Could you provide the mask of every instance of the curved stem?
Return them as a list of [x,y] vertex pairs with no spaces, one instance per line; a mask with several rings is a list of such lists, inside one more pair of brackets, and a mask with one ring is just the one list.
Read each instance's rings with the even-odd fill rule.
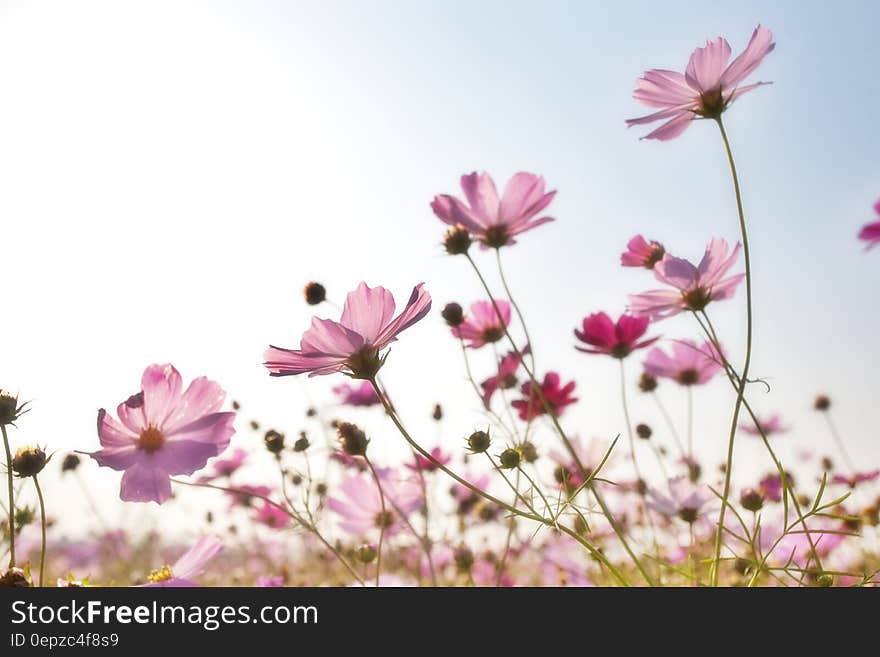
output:
[[33,478],[36,489],[40,507],[41,525],[41,552],[40,561],[39,584],[40,588],[44,586],[44,577],[46,554],[46,537],[47,527],[44,498],[36,474]]
[[387,514],[385,496],[379,477],[370,459],[364,453],[363,458],[369,469],[379,492],[382,517],[382,520],[379,525],[380,532],[377,550],[377,558],[375,582],[376,587],[379,588],[381,569],[383,540],[385,532],[385,525]]
[[822,413],[825,417],[832,437],[847,467],[853,476],[857,472],[854,463],[850,457],[842,439],[830,414],[830,411],[826,410]]
[[656,391],[652,391],[651,394],[666,423],[668,428],[670,431],[682,457],[687,455],[683,444],[670,415],[657,394]]
[[535,368],[534,351],[534,347],[526,324],[522,313],[518,304],[512,295],[506,279],[501,259],[501,252],[500,248],[496,248],[496,260],[501,282],[509,301],[513,307],[519,320],[523,330],[529,350],[530,365],[533,372]]
[[[510,550],[513,534],[516,527],[516,516],[511,516],[508,523],[508,529],[506,538],[504,551],[500,562],[497,568],[495,586],[500,588],[506,566]],[[516,491],[513,504],[515,507],[519,499],[519,495],[520,473],[518,469],[515,483]]]
[[15,555],[15,518],[14,495],[12,461],[12,457],[8,439],[6,425],[0,425],[5,450],[9,506],[8,507],[8,523],[10,546],[10,553],[9,568],[14,567],[16,562]]
[[[739,382],[729,434],[724,485],[721,498],[726,502],[730,492],[731,478],[733,465],[734,445],[739,415],[743,400],[744,390],[748,377],[751,360],[753,329],[752,302],[752,287],[749,243],[737,171],[727,135],[720,115],[717,120],[730,168],[733,181],[743,247],[746,284],[747,326],[746,339],[746,354]],[[714,555],[711,571],[711,585],[717,587],[719,574],[726,504],[722,503],[720,510],[715,542]]]

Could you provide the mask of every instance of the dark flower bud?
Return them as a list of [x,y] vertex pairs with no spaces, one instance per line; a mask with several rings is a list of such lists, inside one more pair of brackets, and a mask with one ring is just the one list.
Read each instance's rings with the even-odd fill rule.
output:
[[240,403],[238,401],[234,400],[231,402],[231,406],[234,412],[235,411],[239,411],[241,407]]
[[260,428],[260,424],[255,420],[251,420],[249,423],[250,428],[254,431],[258,431]]
[[21,568],[13,567],[0,571],[0,587],[23,588],[32,586]]
[[863,509],[861,513],[862,521],[867,525],[874,527],[880,526],[880,506],[874,504]]
[[294,452],[301,452],[305,451],[310,447],[310,443],[305,433],[301,433],[300,437],[295,441],[293,448]]
[[326,290],[324,286],[316,282],[309,282],[304,289],[304,296],[308,305],[318,305],[326,300]]
[[21,409],[18,404],[18,398],[4,391],[0,390],[0,425],[5,425],[12,424],[19,416]]
[[439,403],[434,406],[432,414],[432,418],[436,421],[440,421],[443,417],[443,413],[441,405]]
[[473,453],[482,453],[487,451],[491,445],[491,441],[488,433],[484,431],[474,431],[467,440],[468,450]]
[[466,254],[472,244],[472,240],[471,236],[466,228],[460,225],[452,226],[446,233],[443,242],[445,248],[448,254],[453,255]]
[[374,547],[368,544],[362,544],[357,551],[357,557],[359,562],[363,564],[368,564],[375,560],[377,553]]
[[689,479],[692,483],[696,483],[700,480],[702,473],[702,468],[698,462],[694,461],[690,461],[687,465],[688,471],[688,475]]
[[652,430],[649,425],[643,424],[638,424],[635,429],[637,434],[639,438],[647,440],[652,436]]
[[650,392],[656,389],[658,384],[656,378],[647,372],[643,372],[639,380],[638,385],[639,389],[643,392]]
[[812,503],[811,497],[805,494],[799,494],[798,497],[798,501],[801,506],[806,507],[810,507]]
[[474,563],[474,556],[472,551],[466,546],[461,546],[454,551],[454,559],[457,569],[461,572],[469,572]]
[[269,429],[264,436],[264,443],[267,450],[271,453],[277,455],[284,449],[285,439],[285,435],[273,429]]
[[833,462],[831,458],[826,456],[821,459],[821,466],[824,471],[833,471]]
[[819,411],[827,411],[831,405],[831,401],[829,397],[823,394],[820,394],[815,398],[814,403],[814,408]]
[[740,503],[742,507],[751,512],[758,512],[763,506],[764,500],[762,495],[759,491],[752,488],[748,488],[743,491],[740,497]]
[[327,485],[322,482],[317,484],[315,489],[318,496],[323,497],[327,494]]
[[581,513],[574,516],[574,530],[579,534],[585,534],[589,532],[589,527]]
[[734,566],[736,571],[741,575],[745,576],[749,572],[752,567],[752,563],[750,560],[743,558],[736,558]]
[[74,453],[68,453],[64,458],[61,465],[61,472],[75,471],[78,467],[80,465],[81,461],[78,455]]
[[528,463],[534,463],[538,458],[537,450],[534,444],[530,441],[526,440],[520,446],[520,451],[524,460]]
[[313,407],[309,407],[306,412],[306,416],[309,418],[315,417],[317,414],[317,410]]
[[37,475],[44,467],[48,460],[44,451],[38,447],[23,447],[18,449],[12,460],[12,471],[19,477],[31,477]]
[[294,486],[297,486],[301,485],[303,480],[301,475],[296,474],[291,476],[291,481]]
[[353,456],[365,456],[369,441],[364,432],[352,423],[340,422],[337,426],[337,431],[338,437],[342,450],[347,454]]
[[464,322],[464,313],[461,305],[454,302],[450,302],[444,306],[441,312],[441,315],[450,327],[457,327]]
[[518,467],[522,459],[521,453],[518,450],[511,448],[506,449],[499,455],[500,467],[506,469],[510,469]]
[[636,480],[636,491],[640,496],[644,497],[647,493],[648,488],[645,480],[641,478]]
[[205,517],[205,519],[208,524],[212,524],[214,521],[214,516],[212,512],[211,511],[207,511]]

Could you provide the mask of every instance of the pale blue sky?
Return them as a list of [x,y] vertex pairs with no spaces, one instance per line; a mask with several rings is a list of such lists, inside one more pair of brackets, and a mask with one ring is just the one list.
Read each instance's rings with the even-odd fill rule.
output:
[[[778,48],[752,78],[775,82],[742,98],[725,117],[740,170],[753,247],[757,335],[753,371],[774,386],[770,395],[754,389],[756,408],[780,411],[797,430],[783,440],[831,451],[823,426],[809,407],[816,391],[831,393],[838,422],[858,457],[876,465],[880,456],[875,444],[879,252],[864,254],[854,237],[880,193],[875,119],[880,90],[877,4],[868,2],[608,3],[564,2],[85,2],[2,3],[0,14],[0,208],[5,234],[0,262],[7,288],[0,356],[0,384],[35,400],[21,435],[58,447],[94,447],[94,412],[133,393],[144,364],[173,361],[187,378],[208,373],[268,423],[296,430],[305,404],[301,382],[269,380],[259,362],[265,344],[296,345],[310,313],[298,296],[305,280],[321,279],[338,301],[362,279],[392,288],[402,303],[414,283],[425,280],[438,310],[447,300],[472,301],[481,295],[464,262],[443,256],[437,244],[444,229],[427,207],[435,192],[457,192],[460,173],[485,168],[501,183],[516,170],[540,172],[559,193],[550,209],[557,223],[539,228],[505,254],[509,277],[530,322],[540,370],[554,368],[577,380],[583,402],[566,423],[581,435],[612,435],[621,430],[615,363],[574,353],[571,331],[583,314],[596,310],[621,311],[627,294],[655,287],[649,274],[618,268],[618,254],[629,237],[642,231],[679,255],[697,259],[711,236],[739,239],[732,190],[717,130],[701,123],[671,143],[641,142],[623,119],[648,112],[630,99],[636,76],[649,67],[683,69],[693,48],[720,33],[739,52],[758,21],[774,30]],[[480,418],[462,378],[458,351],[435,312],[396,345],[383,375],[410,423],[421,427],[436,399],[452,410],[445,440],[452,450]],[[700,397],[698,452],[712,462],[722,457],[731,395],[719,380]],[[712,310],[735,360],[742,359],[742,296]],[[657,325],[666,338],[696,336],[695,328],[684,317]],[[380,418],[372,418],[379,445],[399,441]],[[653,407],[635,399],[634,416],[658,424]],[[313,381],[312,396],[320,398],[336,380]],[[663,393],[672,407],[683,408],[683,398],[668,386]],[[475,363],[481,377],[489,373],[486,358]],[[115,486],[118,475],[104,472],[101,480]]]

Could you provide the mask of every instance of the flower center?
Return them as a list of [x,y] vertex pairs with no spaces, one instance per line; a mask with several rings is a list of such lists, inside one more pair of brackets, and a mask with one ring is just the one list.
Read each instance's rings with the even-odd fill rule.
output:
[[509,389],[513,387],[517,384],[518,380],[517,376],[514,374],[508,374],[499,380],[499,388],[504,389]]
[[482,240],[485,245],[494,248],[499,248],[507,244],[508,240],[507,232],[505,227],[500,225],[492,226],[486,229],[484,236]]
[[703,310],[707,306],[711,299],[711,296],[709,291],[701,287],[682,293],[682,298],[688,310],[697,311]]
[[368,346],[350,357],[345,361],[352,373],[353,378],[369,380],[375,376],[383,364],[383,361],[379,357],[377,349]]
[[644,267],[648,269],[653,269],[656,264],[661,260],[662,260],[665,254],[665,249],[660,243],[653,243],[651,252],[644,260]]
[[150,425],[141,432],[138,442],[138,448],[143,450],[149,454],[154,453],[162,447],[165,441],[165,437],[161,431],[153,425]]
[[610,351],[610,355],[615,358],[621,359],[626,357],[630,352],[630,348],[628,344],[618,343],[613,346]]
[[697,520],[698,516],[698,510],[692,507],[684,507],[679,510],[678,516],[684,521],[691,524]]
[[166,565],[158,569],[151,571],[147,580],[154,583],[166,581],[172,578],[173,574],[170,566]]
[[493,327],[489,327],[483,330],[481,337],[484,342],[489,343],[497,342],[499,340],[504,336],[504,330],[500,327],[495,326]]
[[725,109],[725,105],[722,90],[720,87],[702,93],[700,99],[700,109],[697,113],[707,118],[718,118]]
[[376,526],[384,530],[390,528],[394,523],[394,517],[391,512],[381,512],[377,514],[374,521]]
[[692,369],[685,369],[680,372],[677,377],[678,382],[683,385],[692,385],[698,383],[698,374],[696,370]]

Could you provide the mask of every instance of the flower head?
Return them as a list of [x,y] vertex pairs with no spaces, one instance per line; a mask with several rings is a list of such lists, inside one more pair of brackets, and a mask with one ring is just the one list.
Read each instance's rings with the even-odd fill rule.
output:
[[831,482],[835,484],[843,484],[854,489],[858,484],[873,481],[880,477],[880,469],[875,469],[875,470],[864,472],[857,472],[847,476],[839,474],[835,474],[831,479]]
[[666,252],[663,245],[655,241],[648,241],[640,234],[630,239],[627,245],[627,250],[621,254],[621,265],[625,267],[641,267],[652,270],[656,263],[660,261]]
[[694,523],[700,517],[705,506],[713,499],[710,491],[704,486],[697,486],[683,476],[669,480],[669,495],[664,494],[655,489],[650,489],[647,494],[647,502],[648,506],[662,515],[669,517],[677,517],[690,524]]
[[548,372],[545,377],[540,387],[541,392],[539,395],[533,388],[532,381],[526,381],[520,389],[524,399],[511,401],[511,406],[517,409],[520,419],[527,421],[546,413],[541,397],[545,399],[552,415],[556,417],[560,416],[566,407],[578,401],[577,397],[571,396],[577,384],[573,380],[562,386],[559,374],[555,372]]
[[199,586],[190,579],[203,573],[207,565],[222,549],[222,541],[214,536],[206,536],[201,539],[171,566],[164,566],[151,572],[149,576],[149,583],[145,584],[146,587],[192,587]]
[[788,432],[790,428],[783,424],[781,416],[777,413],[765,419],[758,417],[757,427],[753,421],[744,422],[739,426],[740,430],[747,434],[759,437],[762,433],[766,436]]
[[[497,390],[504,390],[512,388],[518,384],[517,372],[521,363],[520,357],[514,351],[510,351],[500,360],[497,374],[487,379],[480,384],[483,392],[482,397],[485,408],[490,409],[491,398]],[[531,350],[528,344],[521,352],[522,355],[528,354]]]
[[461,176],[461,186],[467,202],[446,194],[435,196],[430,205],[436,216],[449,225],[465,227],[485,247],[498,248],[516,243],[513,237],[547,222],[554,221],[551,217],[545,216],[535,219],[553,200],[556,191],[546,192],[544,178],[531,173],[520,172],[514,175],[507,183],[500,199],[494,181],[488,173],[473,173]]
[[649,317],[635,317],[624,314],[620,316],[616,323],[604,312],[591,314],[582,320],[582,330],[575,329],[574,333],[578,340],[593,347],[589,348],[574,346],[578,350],[585,353],[600,354],[606,354],[618,359],[622,359],[634,351],[646,347],[654,342],[659,338],[638,341],[647,331],[650,321]]
[[494,305],[492,301],[477,301],[470,306],[470,314],[459,324],[451,329],[454,336],[465,341],[468,348],[475,349],[500,340],[505,336],[505,328],[509,325],[511,316],[511,308],[509,303],[503,300],[497,300]]
[[740,249],[739,242],[728,256],[729,247],[725,240],[713,237],[706,249],[703,258],[697,266],[686,260],[666,254],[653,268],[655,279],[675,289],[669,290],[654,290],[630,296],[629,311],[636,316],[647,316],[655,320],[670,317],[686,310],[695,311],[703,310],[710,302],[732,298],[738,285],[746,274],[737,274],[725,278],[726,274],[735,263]]
[[117,406],[118,421],[101,408],[98,413],[98,433],[102,449],[88,454],[101,465],[124,472],[121,484],[120,496],[123,501],[164,503],[171,495],[170,475],[191,475],[205,466],[209,458],[216,456],[225,450],[234,432],[234,412],[219,412],[226,394],[218,384],[204,377],[197,378],[183,391],[180,373],[171,364],[147,366],[141,381],[141,390]]
[[369,381],[363,381],[359,384],[354,386],[343,383],[332,388],[333,392],[340,397],[340,402],[345,405],[360,407],[367,407],[379,404],[380,401],[372,385]]
[[439,447],[435,447],[429,451],[434,460],[431,460],[417,453],[415,455],[415,463],[406,463],[405,467],[411,471],[416,472],[420,470],[424,472],[432,472],[437,470],[438,468],[434,461],[444,465],[448,464],[451,460],[451,456],[446,453]]
[[761,63],[764,57],[775,48],[771,31],[758,25],[755,30],[745,50],[730,63],[731,49],[729,44],[722,36],[707,42],[706,46],[695,50],[691,56],[684,74],[670,70],[654,69],[647,71],[637,82],[637,87],[633,93],[634,100],[659,110],[649,115],[627,120],[627,127],[664,120],[664,124],[646,135],[644,139],[670,140],[682,134],[697,117],[716,119],[741,95],[767,83],[761,82],[739,86]]
[[397,511],[407,514],[411,513],[422,504],[421,493],[417,484],[408,480],[401,481],[394,476],[393,472],[380,470],[378,474],[386,500],[385,512],[375,481],[363,475],[348,476],[338,487],[342,495],[330,497],[327,503],[330,509],[340,516],[340,527],[351,534],[362,537],[381,529],[389,536],[400,529],[401,523]]
[[380,351],[396,340],[397,335],[423,318],[430,310],[432,299],[421,283],[415,287],[403,311],[395,317],[395,302],[392,293],[380,286],[371,288],[363,281],[357,289],[347,295],[340,321],[313,317],[311,327],[303,334],[299,349],[288,349],[271,346],[264,354],[264,365],[273,377],[307,373],[312,376],[343,372],[355,378],[366,379],[372,378],[382,366],[383,360],[379,355]]
[[20,478],[36,476],[45,466],[49,459],[42,448],[36,446],[20,447],[16,452],[12,460],[11,466],[14,473]]
[[[862,228],[858,235],[859,239],[867,242],[866,249],[870,249],[880,244],[880,220],[867,224]],[[874,206],[875,213],[880,216],[880,200],[878,200]]]
[[699,345],[693,340],[680,340],[672,343],[671,356],[658,347],[653,348],[648,354],[644,364],[645,371],[655,377],[669,378],[685,386],[704,384],[711,380],[722,368],[720,357],[712,344],[708,342]]

